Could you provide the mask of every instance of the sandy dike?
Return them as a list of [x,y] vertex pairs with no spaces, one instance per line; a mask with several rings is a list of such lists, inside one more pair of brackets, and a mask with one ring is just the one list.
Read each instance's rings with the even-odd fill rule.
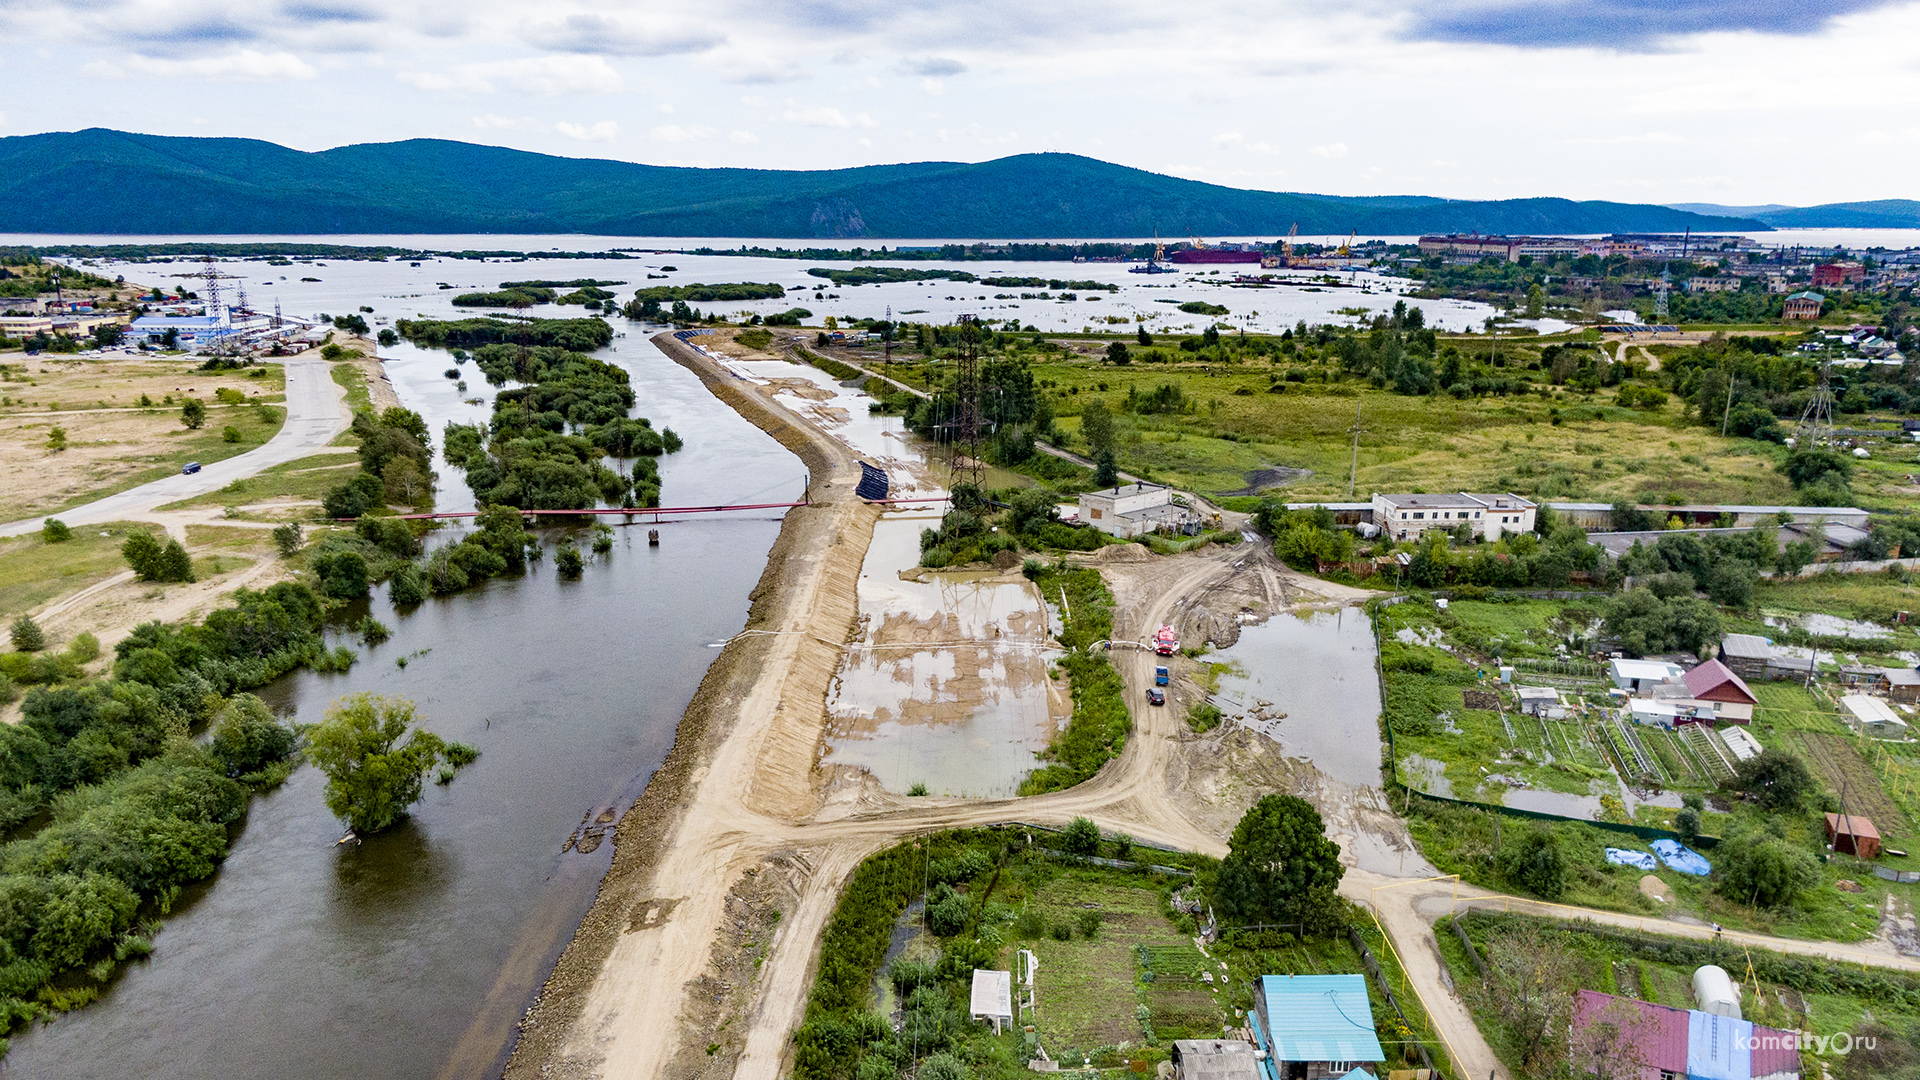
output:
[[767,835],[815,810],[810,774],[825,722],[824,701],[857,611],[857,579],[878,511],[853,495],[861,473],[854,453],[667,333],[653,339],[665,354],[697,374],[714,394],[801,457],[812,473],[812,505],[789,510],[752,598],[747,630],[719,653],[682,718],[670,754],[616,828],[616,854],[593,905],[527,1016],[506,1073],[509,1078],[622,1074],[635,1064],[610,1051],[638,1044],[669,1056],[677,1042],[688,986],[709,967],[714,930],[729,910],[729,890],[762,855],[741,850],[740,836]]

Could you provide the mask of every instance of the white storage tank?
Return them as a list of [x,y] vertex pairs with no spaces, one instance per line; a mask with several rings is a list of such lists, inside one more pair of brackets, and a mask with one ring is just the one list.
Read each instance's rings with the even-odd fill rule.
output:
[[1692,986],[1698,1009],[1711,1014],[1738,1020],[1742,1018],[1739,992],[1726,971],[1717,965],[1706,965],[1697,969],[1693,975]]

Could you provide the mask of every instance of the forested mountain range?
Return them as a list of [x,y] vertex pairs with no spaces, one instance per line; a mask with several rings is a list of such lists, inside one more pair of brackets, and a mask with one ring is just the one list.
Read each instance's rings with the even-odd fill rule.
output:
[[566,158],[454,141],[421,139],[303,152],[255,139],[170,137],[90,129],[0,138],[0,231],[103,234],[577,233],[594,235],[733,238],[978,238],[989,239],[1280,236],[1296,223],[1303,234],[1407,235],[1426,232],[1571,233],[1761,230],[1759,221],[1710,216],[1665,206],[1543,198],[1467,201],[1420,196],[1350,197],[1246,190],[1180,179],[1066,153],[1023,154],[979,163],[927,162],[814,171],[667,167],[608,160]]

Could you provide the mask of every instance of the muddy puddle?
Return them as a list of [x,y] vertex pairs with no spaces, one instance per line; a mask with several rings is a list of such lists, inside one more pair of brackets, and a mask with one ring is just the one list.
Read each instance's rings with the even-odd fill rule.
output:
[[[847,651],[829,699],[824,764],[864,768],[887,790],[904,794],[923,784],[928,794],[983,797],[1012,795],[1071,711],[1070,699],[1048,678],[1052,614],[1029,583],[998,574],[941,573],[910,581],[900,576],[918,565],[920,530],[937,525],[945,506],[932,503],[887,514],[877,525],[859,577],[860,635]],[[935,498],[945,496],[946,466],[935,449],[911,434],[900,417],[871,413],[871,398],[811,366],[779,360],[722,360],[736,374],[771,387],[780,402],[816,423],[888,473],[895,498]]]
[[1072,707],[1049,677],[1050,614],[1033,587],[1022,579],[933,573],[920,580],[903,580],[899,573],[918,564],[920,530],[938,522],[934,512],[889,515],[876,526],[859,582],[861,633],[849,650],[829,697],[825,764],[864,767],[887,790],[905,794],[923,783],[929,794],[983,797],[1013,795]]
[[1264,623],[1242,628],[1238,643],[1205,658],[1231,667],[1221,674],[1214,700],[1228,719],[1278,741],[1289,757],[1305,758],[1328,777],[1347,784],[1377,787],[1381,784],[1380,696],[1374,667],[1376,646],[1367,616],[1355,607],[1331,611],[1276,615]]

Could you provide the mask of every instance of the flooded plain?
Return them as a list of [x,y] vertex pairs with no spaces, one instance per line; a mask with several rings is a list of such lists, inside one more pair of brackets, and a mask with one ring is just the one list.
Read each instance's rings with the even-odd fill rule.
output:
[[1379,787],[1382,749],[1379,720],[1382,707],[1375,667],[1375,643],[1370,621],[1359,608],[1347,607],[1334,610],[1275,615],[1264,623],[1241,628],[1238,642],[1205,658],[1231,667],[1220,675],[1214,700],[1229,720],[1276,740],[1289,757],[1304,758],[1329,777],[1344,784]]

